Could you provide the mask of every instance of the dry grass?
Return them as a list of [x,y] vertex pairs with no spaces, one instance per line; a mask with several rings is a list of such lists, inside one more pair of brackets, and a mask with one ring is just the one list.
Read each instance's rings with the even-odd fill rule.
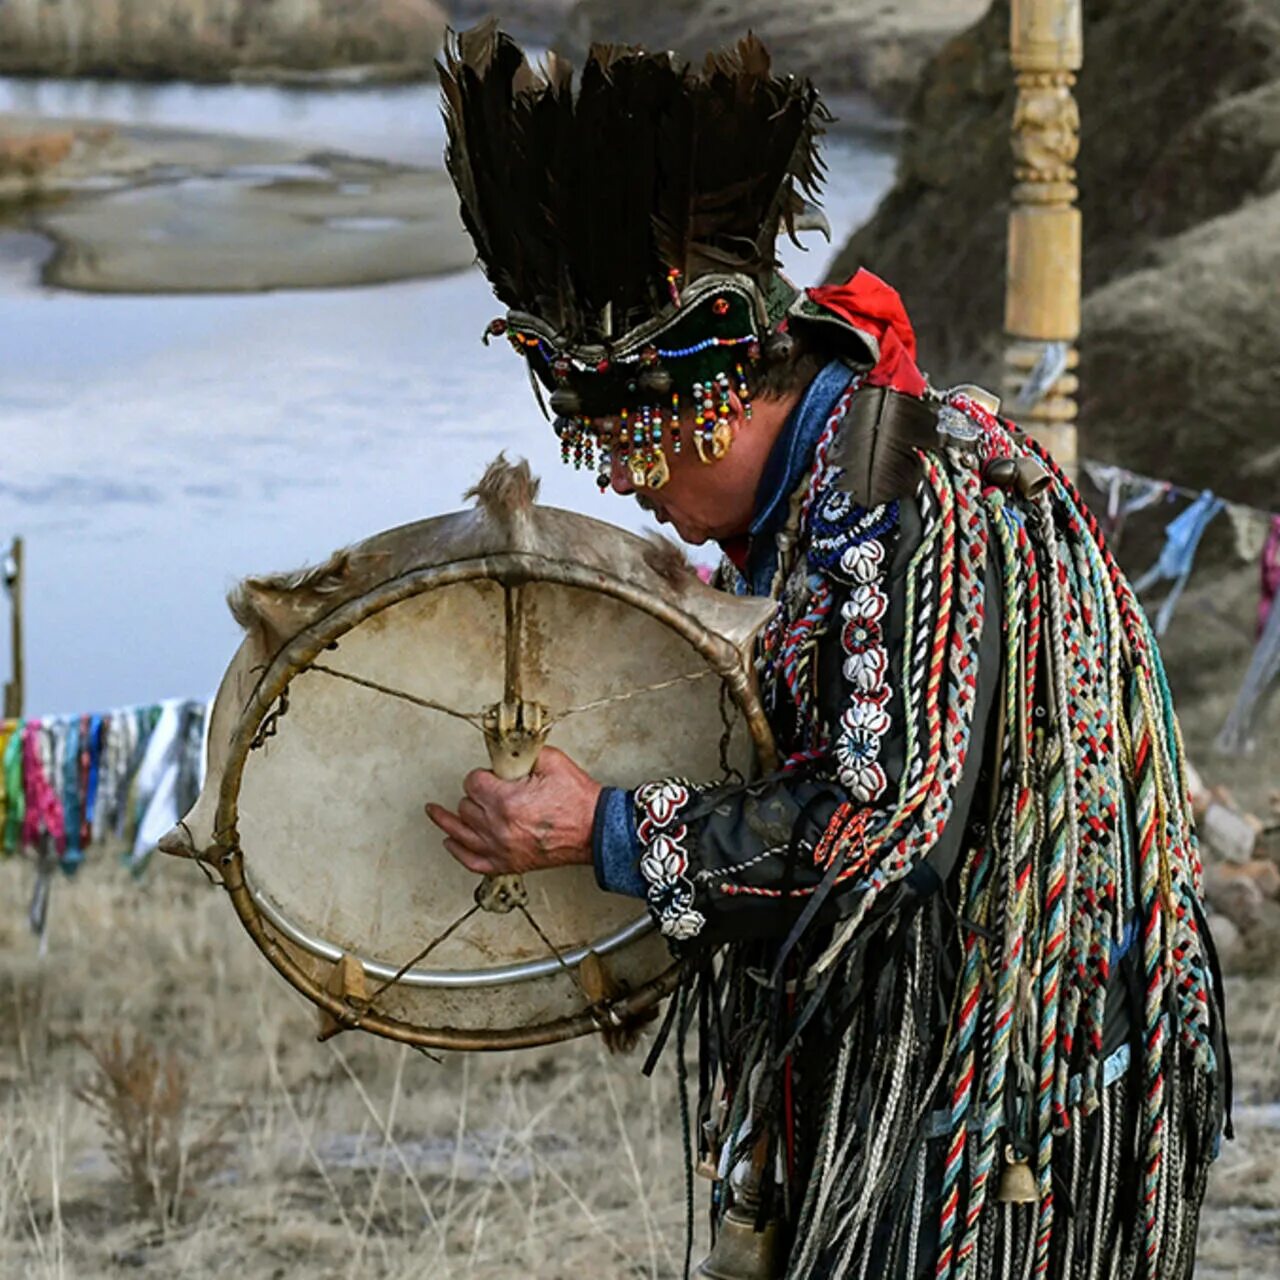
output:
[[161,1051],[143,1032],[134,1032],[130,1044],[119,1029],[93,1040],[82,1035],[76,1039],[92,1056],[94,1070],[75,1090],[75,1096],[94,1111],[105,1132],[105,1151],[130,1193],[138,1215],[155,1219],[161,1229],[180,1220],[191,1189],[214,1171],[226,1152],[218,1137],[233,1113],[229,1112],[199,1135],[192,1132],[189,1115],[193,1096],[191,1070],[183,1058],[173,1050]]
[[428,71],[441,39],[444,19],[434,0],[6,0],[0,7],[0,72],[154,78],[223,79],[237,71],[270,68],[320,70],[364,64],[397,64],[408,73]]
[[[41,959],[23,921],[30,869],[16,862],[0,870],[0,1233],[0,1275],[79,1280],[136,1273],[267,1280],[294,1274],[348,1280],[370,1277],[675,1277],[683,1254],[684,1199],[674,1086],[669,1070],[645,1081],[637,1057],[613,1061],[595,1042],[496,1057],[449,1057],[439,1064],[388,1042],[346,1036],[318,1045],[311,1011],[262,961],[218,892],[187,865],[163,862],[141,887],[111,865],[89,866],[76,883],[56,885],[47,954]],[[152,1110],[168,1114],[165,1142],[178,1159],[159,1158],[161,1194],[140,1199],[132,1164],[112,1160],[113,1129],[99,1100],[84,1100],[86,1075],[111,1092],[116,1078],[145,1077]],[[146,1168],[146,1119],[131,1121],[144,1181],[157,1176]],[[170,1056],[188,1065],[175,1098],[164,1099]],[[166,1204],[164,1176],[180,1180],[181,1214],[155,1211]],[[219,1123],[226,1124],[205,1161],[191,1161],[191,1149]],[[81,1038],[109,1049],[105,1075]],[[154,1061],[132,1063],[139,1037]]]
[[[503,1056],[450,1056],[438,1064],[394,1044],[349,1034],[318,1045],[311,1009],[276,977],[242,932],[228,904],[190,866],[162,860],[140,886],[108,862],[88,866],[77,882],[55,886],[48,951],[43,958],[24,929],[30,867],[14,861],[0,870],[0,1276],[82,1280],[138,1274],[247,1280],[467,1277],[477,1280],[549,1280],[585,1276],[667,1280],[680,1275],[684,1216],[677,1106],[669,1063],[652,1082],[639,1075],[639,1056],[611,1059],[594,1041]],[[1211,1187],[1198,1280],[1261,1276],[1280,1239],[1280,1121],[1267,1107],[1280,1097],[1280,974],[1230,979],[1242,1133],[1225,1151]],[[113,1133],[100,1101],[86,1101],[82,1083],[96,1073],[103,1088],[116,1078],[150,1080],[140,1093],[166,1116],[168,1149],[188,1153],[167,1166],[181,1193],[140,1198],[132,1165],[111,1160]],[[189,1153],[220,1123],[222,1139],[193,1163]],[[106,1076],[81,1038],[108,1049]],[[169,1058],[182,1062],[179,1085],[165,1084]],[[149,1122],[133,1119],[134,1140]]]

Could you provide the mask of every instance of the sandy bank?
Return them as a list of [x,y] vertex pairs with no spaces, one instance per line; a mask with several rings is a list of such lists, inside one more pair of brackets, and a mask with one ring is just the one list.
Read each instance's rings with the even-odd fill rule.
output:
[[455,196],[446,175],[331,153],[318,154],[287,143],[171,129],[108,126],[86,121],[60,122],[58,131],[43,130],[39,120],[0,114],[0,135],[36,139],[72,139],[64,154],[42,174],[0,177],[0,196],[35,192],[39,198],[24,215],[26,223],[50,237],[58,248],[44,270],[47,284],[99,292],[230,292],[369,284],[442,274],[466,268],[474,254],[457,217]]

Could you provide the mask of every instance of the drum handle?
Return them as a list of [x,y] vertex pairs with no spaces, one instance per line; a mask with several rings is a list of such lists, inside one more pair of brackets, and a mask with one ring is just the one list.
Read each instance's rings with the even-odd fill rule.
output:
[[546,708],[534,702],[504,700],[485,713],[483,728],[493,773],[503,781],[517,781],[531,774],[552,725],[552,720]]

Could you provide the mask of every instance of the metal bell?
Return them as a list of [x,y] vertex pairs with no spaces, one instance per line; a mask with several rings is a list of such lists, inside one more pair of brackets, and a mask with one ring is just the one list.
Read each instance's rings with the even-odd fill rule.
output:
[[1037,497],[1050,485],[1050,475],[1037,459],[1027,456],[1017,458],[1015,483],[1021,497],[1029,499]]
[[735,1205],[728,1209],[721,1220],[718,1235],[710,1253],[697,1269],[694,1275],[710,1280],[773,1280],[777,1276],[778,1226],[775,1220],[767,1221],[762,1230],[756,1231],[755,1215],[749,1205]]
[[572,418],[580,416],[582,411],[581,397],[577,391],[567,386],[559,386],[550,394],[550,405],[554,414],[559,417]]
[[1014,458],[995,458],[984,469],[984,477],[989,483],[1002,488],[1013,489],[1024,499],[1035,499],[1047,488],[1051,481],[1050,475],[1038,460],[1029,456]]
[[1039,1199],[1038,1185],[1027,1161],[1019,1158],[1011,1145],[1006,1145],[1004,1153],[1004,1166],[1000,1176],[997,1197],[1001,1203],[1025,1204],[1037,1203]]
[[984,477],[989,483],[1002,488],[1009,488],[1015,483],[1017,471],[1016,459],[1001,457],[992,460],[985,468]]

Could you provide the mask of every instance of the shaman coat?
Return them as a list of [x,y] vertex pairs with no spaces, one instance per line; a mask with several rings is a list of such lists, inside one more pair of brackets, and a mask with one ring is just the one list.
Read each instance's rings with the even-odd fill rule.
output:
[[[1220,982],[1200,903],[1200,868],[1176,723],[1151,629],[1076,492],[1037,447],[964,390],[937,395],[919,377],[906,316],[856,290],[811,291],[806,305],[851,328],[851,358],[821,372],[788,422],[767,470],[750,538],[720,572],[724,589],[776,597],[777,609],[758,646],[757,674],[783,762],[777,773],[755,780],[656,779],[633,792],[605,791],[596,816],[595,863],[603,887],[643,896],[685,969],[671,1018],[699,1036],[698,1157],[714,1175],[717,1213],[739,1195],[755,1154],[751,1205],[783,1225],[787,1276],[922,1276],[1185,1277],[1192,1273],[1197,1212],[1230,1101]],[[881,387],[926,403],[937,415],[933,444],[917,450],[912,486],[872,504],[851,461],[870,450],[855,434],[857,398]]]

